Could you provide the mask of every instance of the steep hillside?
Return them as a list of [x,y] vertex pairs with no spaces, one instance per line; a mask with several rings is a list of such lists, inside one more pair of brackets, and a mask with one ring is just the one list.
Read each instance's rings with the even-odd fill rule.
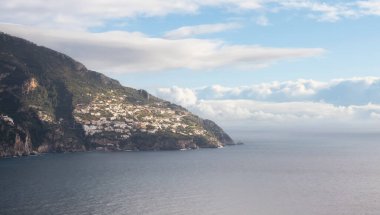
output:
[[65,55],[47,48],[39,46],[24,40],[0,32],[0,156],[28,155],[32,153],[95,150],[169,150],[204,147],[218,147],[228,144],[234,144],[230,137],[218,126],[211,121],[201,119],[181,107],[162,100],[151,95],[144,90],[137,90],[122,86],[119,82],[94,71],[87,70],[85,66]]

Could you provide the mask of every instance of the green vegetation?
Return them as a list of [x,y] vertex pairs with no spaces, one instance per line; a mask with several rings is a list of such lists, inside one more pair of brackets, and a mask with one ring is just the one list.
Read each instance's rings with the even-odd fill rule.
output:
[[[30,133],[33,150],[46,151],[72,151],[83,150],[84,145],[88,150],[94,148],[103,137],[117,148],[121,146],[143,150],[192,148],[201,147],[215,147],[232,141],[222,129],[210,121],[205,121],[179,106],[154,97],[144,90],[137,90],[123,86],[117,81],[96,72],[88,70],[81,64],[67,56],[47,48],[38,46],[25,40],[0,33],[0,114],[8,116],[25,132]],[[5,135],[10,132],[9,128],[4,128],[0,134]],[[5,150],[3,145],[0,152]]]

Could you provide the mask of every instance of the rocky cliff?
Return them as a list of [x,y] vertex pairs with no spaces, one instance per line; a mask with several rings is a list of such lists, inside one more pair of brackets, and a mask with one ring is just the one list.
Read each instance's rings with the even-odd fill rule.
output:
[[220,147],[227,144],[235,144],[232,140],[221,128],[211,121],[202,119],[181,107],[155,97],[144,90],[137,90],[120,85],[118,81],[109,78],[101,74],[87,69],[84,65],[61,53],[0,32],[0,156],[18,156],[36,153],[96,150],[173,150],[189,148],[210,147]]

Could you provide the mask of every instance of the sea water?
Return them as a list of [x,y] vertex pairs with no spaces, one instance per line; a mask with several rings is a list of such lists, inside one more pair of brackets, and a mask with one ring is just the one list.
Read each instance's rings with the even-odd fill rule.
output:
[[0,214],[183,214],[216,214],[298,215],[380,214],[380,134],[299,134],[279,133],[269,135],[241,136],[246,145],[221,148],[181,151],[139,152],[99,152],[52,154],[31,157],[0,159]]

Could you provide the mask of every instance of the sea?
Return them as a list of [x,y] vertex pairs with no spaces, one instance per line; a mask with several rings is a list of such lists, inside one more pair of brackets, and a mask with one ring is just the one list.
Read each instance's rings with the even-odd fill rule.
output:
[[207,149],[179,151],[133,152],[93,152],[54,154],[16,158],[0,159],[0,215],[20,214],[87,215],[93,214],[106,215],[140,214],[227,215],[374,215],[380,214],[380,133],[314,133],[268,132],[253,135],[243,132],[239,134],[244,145],[226,147],[219,149]]

